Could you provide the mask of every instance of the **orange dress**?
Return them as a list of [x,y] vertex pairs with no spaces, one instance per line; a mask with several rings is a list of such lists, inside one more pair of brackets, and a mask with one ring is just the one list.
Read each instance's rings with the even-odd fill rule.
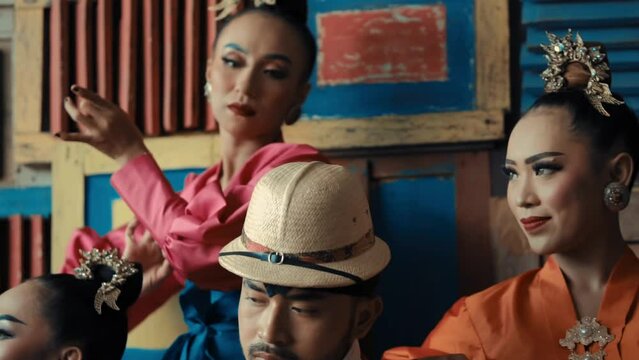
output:
[[[551,256],[543,267],[498,284],[488,289],[457,301],[423,343],[421,347],[400,347],[385,352],[383,360],[416,359],[443,354],[463,354],[471,360],[501,359],[506,360],[550,359],[565,360],[569,359],[570,351],[559,344],[559,340],[565,338],[567,330],[575,326],[577,319],[571,296],[560,268]],[[639,260],[628,247],[624,254],[615,266],[608,282],[597,317],[600,324],[606,327],[615,338],[603,348],[606,353],[605,360],[639,360],[639,311],[638,307],[639,271]],[[579,344],[576,353],[583,354],[584,348]],[[593,345],[590,352],[599,350],[598,345]]]

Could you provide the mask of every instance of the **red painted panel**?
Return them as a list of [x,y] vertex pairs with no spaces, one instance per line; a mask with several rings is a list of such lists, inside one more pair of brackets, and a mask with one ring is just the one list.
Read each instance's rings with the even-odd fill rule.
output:
[[160,134],[160,97],[161,93],[160,84],[160,46],[162,40],[160,34],[160,8],[156,0],[144,0],[143,7],[144,54],[144,133],[147,135],[156,136]]
[[448,70],[446,50],[446,7],[442,4],[437,5],[405,6],[377,10],[332,12],[320,15],[318,19],[320,50],[318,72],[318,85],[328,85],[363,83],[385,83],[443,81],[448,79]]
[[42,276],[45,272],[44,268],[45,264],[44,255],[45,257],[44,230],[44,221],[42,216],[38,215],[34,215],[30,217],[31,238],[30,267],[30,277]]
[[78,0],[76,6],[76,25],[77,31],[75,32],[76,40],[75,56],[76,60],[76,79],[75,83],[86,88],[93,89],[94,83],[94,55],[93,48],[94,42],[90,35],[93,34],[92,27],[94,25],[90,19],[93,8],[91,0]]
[[50,20],[50,118],[50,131],[55,134],[61,131],[68,131],[69,125],[69,119],[63,107],[63,100],[69,90],[69,55],[69,4],[68,0],[52,1],[51,7]]
[[184,23],[185,48],[184,53],[184,121],[183,125],[185,129],[192,129],[198,127],[200,112],[199,113],[200,99],[203,98],[199,68],[199,60],[200,54],[199,37],[202,30],[200,27],[200,2],[197,0],[185,0]]
[[23,279],[23,245],[22,247],[23,236],[22,217],[18,215],[14,215],[9,218],[9,284],[9,288],[19,285]]
[[163,56],[164,60],[163,67],[163,85],[162,118],[164,131],[171,134],[177,130],[178,108],[178,52],[179,48],[178,41],[178,30],[179,4],[178,0],[164,0],[163,39]]
[[[217,0],[208,0],[207,26],[207,46],[204,52],[209,56],[212,52],[213,46],[216,35],[217,29],[216,13],[210,9],[214,9],[217,2]],[[205,129],[207,131],[213,131],[217,130],[217,123],[212,112],[211,107],[207,101],[205,101],[205,114],[206,112]]]
[[114,101],[114,93],[113,74],[114,70],[113,57],[113,0],[98,0],[97,9],[97,86],[98,94],[110,101]]
[[138,23],[139,19],[138,10],[138,4],[137,0],[122,0],[121,7],[120,33],[119,74],[119,106],[134,119],[136,115],[136,93],[137,49],[139,45],[138,40]]

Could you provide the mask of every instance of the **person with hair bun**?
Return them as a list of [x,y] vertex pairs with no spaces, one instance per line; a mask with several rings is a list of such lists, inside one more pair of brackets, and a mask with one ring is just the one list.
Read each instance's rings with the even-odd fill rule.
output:
[[626,207],[639,165],[639,125],[637,117],[620,96],[611,92],[606,55],[599,46],[586,46],[578,34],[574,40],[570,32],[562,38],[549,34],[550,46],[544,46],[550,67],[542,73],[547,93],[538,99],[514,127],[508,143],[504,172],[509,180],[507,194],[509,207],[525,233],[532,251],[547,258],[544,266],[462,299],[455,303],[419,348],[398,348],[386,352],[384,359],[418,359],[438,353],[462,354],[469,359],[523,360],[542,359],[599,360],[639,359],[639,260],[622,238],[618,212]]
[[63,271],[68,272],[77,265],[76,250],[94,247],[127,249],[127,257],[143,264],[145,270],[143,291],[139,302],[130,311],[133,326],[182,288],[180,301],[189,331],[178,338],[163,356],[167,359],[234,359],[242,356],[238,333],[237,312],[241,279],[220,267],[218,258],[221,248],[240,234],[253,188],[261,176],[273,168],[289,162],[327,161],[317,150],[307,145],[283,143],[282,126],[294,124],[300,116],[302,105],[311,88],[309,81],[317,53],[314,37],[306,25],[306,2],[294,0],[280,0],[273,6],[251,7],[227,19],[219,31],[206,68],[206,84],[204,92],[219,126],[219,146],[221,161],[197,176],[187,176],[184,189],[178,194],[174,191],[144,144],[142,136],[130,117],[121,109],[90,91],[76,86],[71,87],[76,99],[66,98],[65,107],[70,116],[81,125],[79,132],[58,134],[62,140],[87,143],[119,163],[121,168],[112,175],[111,183],[134,213],[139,225],[120,228],[101,238],[93,229],[83,228],[73,235]]
[[114,251],[101,251],[95,250],[86,254],[82,267],[76,270],[76,275],[64,274],[51,274],[31,279],[7,291],[0,295],[0,360],[47,360],[51,359],[74,360],[119,360],[124,352],[127,339],[127,310],[138,298],[142,285],[142,274],[141,267],[118,258]]

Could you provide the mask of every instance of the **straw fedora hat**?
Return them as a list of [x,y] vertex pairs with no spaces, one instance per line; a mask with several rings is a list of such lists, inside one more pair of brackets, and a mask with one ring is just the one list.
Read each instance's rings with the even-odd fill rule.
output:
[[317,162],[284,164],[268,172],[257,184],[253,192],[244,226],[242,235],[231,242],[222,249],[219,260],[221,265],[229,271],[244,278],[275,285],[303,288],[333,288],[350,286],[372,278],[383,270],[390,261],[390,250],[385,242],[374,236],[369,206],[363,187],[344,167]]

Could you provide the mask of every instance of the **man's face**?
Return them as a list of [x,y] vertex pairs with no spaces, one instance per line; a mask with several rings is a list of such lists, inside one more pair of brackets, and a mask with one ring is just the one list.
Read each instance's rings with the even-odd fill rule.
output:
[[[332,360],[341,359],[345,356],[354,341],[365,334],[378,314],[367,310],[368,302],[380,301],[376,299],[362,299],[347,295],[330,293],[318,289],[286,288],[271,287],[260,282],[245,279],[243,283],[239,312],[240,340],[246,359],[269,359]],[[371,316],[372,320],[363,331],[361,324],[368,321]]]

